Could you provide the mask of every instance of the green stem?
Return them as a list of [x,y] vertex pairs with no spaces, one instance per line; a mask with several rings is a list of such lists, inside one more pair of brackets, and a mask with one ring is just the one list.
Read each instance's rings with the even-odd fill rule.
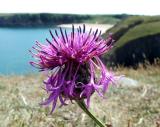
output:
[[107,127],[99,120],[87,109],[86,105],[83,100],[78,100],[76,101],[77,103],[86,114],[93,120],[94,120],[97,125],[99,125],[99,127]]

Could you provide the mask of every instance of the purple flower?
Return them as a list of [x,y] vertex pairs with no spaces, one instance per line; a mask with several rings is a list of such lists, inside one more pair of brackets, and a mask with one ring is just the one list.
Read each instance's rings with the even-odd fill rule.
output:
[[83,28],[79,27],[76,32],[73,25],[71,34],[67,34],[66,29],[64,32],[60,27],[60,33],[59,35],[55,29],[55,37],[50,30],[51,37],[52,35],[52,40],[46,39],[47,44],[42,44],[36,41],[36,47],[32,47],[36,53],[30,51],[35,58],[37,59],[36,62],[30,62],[33,66],[37,68],[41,71],[45,71],[49,72],[48,75],[48,79],[44,81],[45,86],[45,90],[48,92],[49,96],[41,105],[47,105],[51,103],[53,105],[51,113],[55,109],[58,99],[61,103],[61,106],[66,105],[66,100],[78,100],[85,99],[88,107],[90,103],[90,98],[93,93],[96,92],[103,97],[110,83],[114,81],[116,78],[112,73],[107,70],[105,66],[100,59],[99,56],[107,52],[111,49],[113,40],[110,35],[107,40],[102,39],[101,34],[98,30],[92,32],[92,28],[88,33],[85,29],[85,25],[83,25]]

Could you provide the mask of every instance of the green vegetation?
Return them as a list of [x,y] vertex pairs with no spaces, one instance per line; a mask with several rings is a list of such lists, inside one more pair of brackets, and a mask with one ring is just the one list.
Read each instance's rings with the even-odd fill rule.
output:
[[116,41],[116,46],[111,53],[105,56],[104,59],[108,61],[109,60],[116,64],[122,64],[128,66],[133,65],[137,65],[137,63],[142,62],[144,62],[146,60],[150,61],[151,63],[155,61],[153,60],[156,58],[160,58],[160,50],[159,52],[160,46],[160,16],[132,16],[128,18],[117,24],[112,28],[106,32],[104,36],[109,33],[113,33],[113,37]]
[[[127,18],[123,18],[125,19],[115,25],[113,28],[109,29],[106,33],[108,34],[110,32],[114,34],[114,37],[116,40],[120,38],[121,37],[123,37],[121,36],[125,34],[130,30],[132,30],[132,28],[137,27],[139,25],[158,22],[160,21],[160,16],[130,16]],[[144,29],[143,29],[144,31],[146,30]],[[154,31],[153,29],[152,31]]]
[[90,15],[90,19],[84,20],[85,23],[102,24],[116,24],[117,23],[123,19],[124,19],[130,15],[127,15],[123,14],[125,15],[121,14],[123,15]]
[[160,33],[160,21],[156,21],[158,22],[153,22],[149,23],[145,24],[147,23],[143,23],[129,30],[125,35],[126,36],[122,36],[119,40],[119,45],[117,46],[122,46],[126,43],[132,40],[134,40],[138,38],[141,38],[147,36],[154,35]]
[[42,27],[58,25],[58,24],[75,23],[84,23],[82,22],[89,23],[104,23],[115,24],[120,21],[120,20],[125,18],[129,16],[127,15],[85,15],[67,14],[55,14],[45,13],[42,13],[38,14],[0,14],[0,27],[28,27],[26,26],[34,27],[38,27],[42,26]]
[[62,15],[58,14],[47,14],[43,13],[41,14],[6,14],[6,15],[4,14],[0,16],[0,26],[3,27],[17,27],[17,26],[21,27],[25,27],[29,26],[32,27],[37,26],[35,27],[43,26],[41,27],[48,26],[53,26],[59,24],[65,23],[78,22],[78,21],[81,22],[81,21],[89,18],[89,16],[85,15],[87,16],[79,15],[72,15],[66,14]]
[[[33,75],[19,76],[14,75],[10,76],[0,76],[0,126],[5,127],[96,127],[92,120],[80,109],[76,103],[65,106],[61,108],[57,107],[57,108],[53,114],[49,114],[50,110],[51,109],[39,106],[39,104],[43,99],[47,97],[45,91],[40,87],[43,86],[42,79],[43,81],[44,77],[40,75]],[[138,85],[134,87],[130,86],[130,81],[127,86],[123,86],[119,85],[110,87],[106,94],[106,99],[102,99],[97,95],[95,93],[91,99],[91,105],[90,110],[104,122],[110,124],[114,127],[156,127],[156,123],[159,123],[160,105],[160,68],[159,64],[154,66],[147,66],[147,69],[141,67],[136,70],[129,68],[118,68],[116,71],[117,74],[125,74],[126,77],[130,77],[138,82]]]

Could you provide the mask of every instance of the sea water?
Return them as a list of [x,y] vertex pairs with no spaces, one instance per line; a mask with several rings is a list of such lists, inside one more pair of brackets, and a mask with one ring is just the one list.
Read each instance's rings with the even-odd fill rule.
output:
[[[29,49],[32,49],[32,46],[36,44],[35,43],[36,40],[43,43],[46,43],[46,38],[52,39],[49,33],[49,29],[51,29],[53,31],[53,35],[55,29],[60,29],[58,28],[0,28],[0,74],[6,74],[4,75],[13,74],[24,74],[36,72],[36,69],[32,67],[29,63],[29,61],[33,61],[34,60],[29,52]],[[69,32],[70,30],[68,27],[67,31]]]

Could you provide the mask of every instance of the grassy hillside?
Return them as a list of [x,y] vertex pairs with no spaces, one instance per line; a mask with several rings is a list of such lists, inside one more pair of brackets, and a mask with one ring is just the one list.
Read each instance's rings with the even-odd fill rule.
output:
[[120,22],[112,28],[105,33],[104,36],[106,36],[109,32],[113,33],[113,37],[116,41],[115,47],[114,48],[110,54],[106,55],[104,59],[107,60],[109,60],[116,64],[122,64],[127,66],[134,65],[135,65],[140,62],[144,62],[146,60],[153,62],[154,60],[154,58],[160,58],[160,16],[153,16],[155,17],[147,16],[132,16]]
[[123,36],[118,40],[119,44],[118,46],[122,46],[126,43],[132,40],[133,40],[147,36],[154,35],[160,33],[160,21],[156,21],[158,22],[143,23],[129,30],[128,31],[125,35],[126,36]]
[[104,23],[115,24],[126,17],[128,17],[128,15],[85,15],[67,14],[57,14],[45,13],[42,13],[38,14],[0,14],[0,27],[18,27],[16,26],[23,27],[28,27],[26,26],[34,27],[38,27],[42,26],[44,27],[48,26],[52,26],[60,24],[71,23],[83,23],[81,22],[90,23],[99,23],[103,24]]

